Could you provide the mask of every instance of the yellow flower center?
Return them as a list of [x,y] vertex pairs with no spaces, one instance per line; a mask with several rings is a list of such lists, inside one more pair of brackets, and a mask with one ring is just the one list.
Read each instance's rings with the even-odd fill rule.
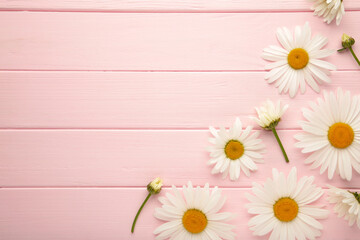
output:
[[275,215],[280,221],[285,222],[289,222],[293,220],[297,216],[298,212],[298,204],[292,199],[288,197],[283,197],[285,198],[281,198],[274,204],[273,209]]
[[228,159],[234,160],[238,159],[242,156],[244,152],[244,148],[243,144],[236,140],[232,140],[228,141],[225,147],[225,153]]
[[328,138],[332,146],[336,148],[342,148],[340,149],[346,148],[351,145],[354,139],[354,132],[352,128],[347,124],[345,123],[339,122],[334,124],[329,128],[328,133]]
[[292,68],[297,70],[302,69],[306,67],[309,61],[309,56],[307,52],[304,49],[300,48],[294,48],[288,55],[288,63]]
[[184,228],[189,232],[194,234],[202,232],[206,227],[208,222],[208,221],[205,214],[201,211],[196,209],[188,209],[183,216],[182,221]]

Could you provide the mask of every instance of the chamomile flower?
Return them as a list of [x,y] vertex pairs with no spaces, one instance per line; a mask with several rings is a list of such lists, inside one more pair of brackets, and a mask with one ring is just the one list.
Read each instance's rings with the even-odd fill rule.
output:
[[207,183],[204,188],[197,187],[195,189],[190,181],[187,186],[183,186],[183,196],[175,186],[172,187],[172,194],[168,193],[167,192],[166,197],[159,197],[159,201],[162,203],[162,207],[155,209],[154,217],[167,222],[157,228],[153,233],[157,235],[156,240],[169,239],[177,240],[190,239],[196,240],[209,239],[235,239],[235,233],[231,232],[234,226],[227,223],[226,222],[234,217],[233,213],[222,212],[218,212],[223,206],[226,200],[221,194],[221,190],[216,187],[210,190]]
[[295,33],[294,37],[289,29],[284,27],[277,29],[277,39],[283,47],[275,46],[270,46],[264,49],[262,57],[266,60],[272,61],[274,62],[265,66],[265,70],[271,70],[264,76],[268,83],[274,83],[280,93],[284,92],[285,93],[289,92],[290,97],[294,97],[300,87],[301,93],[305,93],[306,83],[314,90],[318,93],[320,90],[318,84],[323,82],[330,83],[329,70],[334,70],[337,68],[332,64],[319,59],[329,56],[335,51],[326,49],[322,49],[328,41],[326,37],[318,35],[311,39],[311,30],[307,22],[303,27],[297,26],[295,29]]
[[312,10],[314,10],[314,15],[321,16],[324,18],[324,23],[325,21],[328,25],[329,24],[335,19],[336,19],[336,24],[339,25],[345,13],[345,9],[344,7],[343,0],[311,0],[309,1],[315,2],[311,9]]
[[252,217],[248,224],[254,235],[263,236],[271,232],[269,240],[278,239],[294,240],[297,239],[313,239],[321,235],[322,225],[317,219],[325,219],[328,215],[328,211],[319,207],[310,205],[322,196],[323,190],[313,184],[314,176],[308,177],[306,176],[297,181],[297,172],[296,168],[292,168],[287,178],[283,173],[279,173],[275,168],[272,172],[274,174],[272,179],[268,178],[263,186],[257,183],[253,183],[252,191],[254,195],[247,193],[245,195],[251,203],[246,205],[250,214],[256,214],[256,216]]
[[236,117],[235,123],[228,131],[221,127],[219,131],[210,126],[210,131],[214,137],[208,140],[214,145],[208,148],[211,158],[208,162],[209,165],[213,165],[212,174],[222,173],[223,178],[226,178],[229,174],[231,180],[235,180],[239,178],[241,170],[246,176],[250,176],[250,171],[254,171],[258,169],[256,163],[263,163],[262,154],[265,146],[262,144],[262,140],[257,138],[259,136],[259,132],[251,133],[252,127],[248,126],[243,131],[241,121]]
[[272,131],[281,149],[284,156],[286,162],[288,163],[289,161],[288,157],[276,130],[276,127],[280,121],[283,114],[284,114],[288,107],[288,105],[281,106],[281,102],[279,100],[275,105],[272,101],[268,100],[267,100],[263,106],[259,108],[255,108],[258,115],[258,118],[253,117],[253,120],[257,122],[263,129]]
[[276,127],[280,121],[282,116],[286,111],[288,109],[289,105],[287,104],[283,106],[281,105],[281,101],[278,101],[275,103],[269,100],[268,100],[259,108],[255,108],[256,111],[258,115],[258,118],[253,118],[255,122],[264,129],[269,130]]
[[352,226],[356,222],[358,228],[360,229],[360,195],[356,192],[352,192],[344,189],[340,189],[329,185],[328,196],[327,200],[331,203],[335,204],[334,208],[334,212],[338,214],[339,217],[344,217],[344,219],[348,221],[349,225]]
[[352,167],[360,174],[360,96],[351,97],[350,92],[344,92],[339,88],[336,95],[333,91],[329,94],[324,91],[324,99],[318,98],[318,103],[310,102],[311,109],[303,109],[303,114],[307,121],[301,121],[300,124],[304,132],[294,136],[299,141],[295,146],[301,148],[303,153],[312,153],[304,162],[311,165],[311,168],[316,168],[321,166],[320,172],[321,174],[328,168],[328,178],[332,179],[335,172],[340,174],[341,178],[351,181],[352,175]]

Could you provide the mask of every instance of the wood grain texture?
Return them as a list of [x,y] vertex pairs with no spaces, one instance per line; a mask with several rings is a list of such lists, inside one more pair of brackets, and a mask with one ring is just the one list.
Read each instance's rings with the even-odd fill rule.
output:
[[[266,83],[263,72],[209,73],[202,72],[198,73],[191,72],[183,73],[134,73],[112,72],[0,72],[0,128],[7,128],[137,128],[168,129],[172,128],[191,129],[198,128],[207,129],[209,125],[220,126],[229,126],[238,115],[247,126],[256,124],[248,117],[255,114],[254,107],[259,106],[267,99],[280,99],[291,106],[282,119],[279,129],[289,129],[299,128],[297,121],[302,120],[301,108],[308,107],[308,101],[313,101],[322,96],[309,88],[304,96],[300,94],[294,99],[290,99],[287,94],[279,96],[275,87]],[[322,86],[322,90],[335,90],[338,86],[355,94],[360,94],[360,70],[350,72],[333,72],[331,76],[334,83]]]
[[[305,0],[304,1],[282,0],[262,0],[262,2],[250,0],[193,0],[154,0],[150,1],[144,0],[78,0],[74,1],[56,0],[0,0],[0,9],[7,10],[40,10],[73,11],[121,11],[128,12],[151,11],[157,12],[162,11],[174,11],[197,12],[226,11],[234,12],[235,11],[257,11],[261,10],[265,11],[310,11],[311,4]],[[357,0],[347,0],[345,3],[346,10],[360,10],[360,2]]]
[[[206,13],[74,13],[58,12],[54,13],[46,12],[0,12],[0,65],[2,70],[146,70],[175,71],[186,70],[196,71],[207,70],[258,71],[264,69],[265,61],[260,58],[263,48],[271,44],[278,44],[275,36],[276,28],[284,25],[292,28],[296,25],[302,25],[308,20],[314,33],[329,37],[328,49],[341,49],[341,37],[344,32],[351,34],[355,39],[360,39],[360,34],[354,29],[360,29],[360,12],[348,12],[341,24],[341,29],[326,24],[310,13]],[[356,63],[348,54],[336,54],[326,59],[336,65],[341,70],[359,69]]]
[[[341,48],[340,35],[346,33],[360,40],[360,0],[345,0],[346,14],[340,26],[324,24],[321,18],[313,16],[308,0],[98,0],[0,0],[0,240],[147,240],[154,239],[153,230],[162,223],[152,217],[153,210],[160,205],[156,198],[151,198],[141,215],[134,235],[130,234],[131,221],[147,193],[144,186],[156,176],[163,177],[166,186],[186,184],[189,179],[196,185],[210,184],[223,187],[228,200],[223,210],[237,213],[238,217],[231,222],[236,226],[237,239],[263,240],[268,237],[254,237],[246,224],[250,218],[244,206],[247,202],[244,196],[253,182],[263,183],[270,176],[273,166],[287,173],[293,165],[297,167],[299,176],[314,175],[316,184],[323,187],[329,184],[358,191],[360,176],[354,171],[351,183],[336,177],[332,180],[327,180],[327,173],[320,175],[319,169],[311,170],[304,162],[307,155],[295,148],[294,134],[300,132],[297,121],[303,119],[300,109],[320,96],[308,88],[306,94],[291,99],[286,95],[278,95],[277,90],[264,81],[264,66],[267,62],[261,59],[262,48],[272,44],[278,45],[275,35],[276,27],[286,26],[292,29],[309,21],[314,34],[321,34],[329,38],[327,48],[336,49]],[[286,164],[272,133],[259,130],[267,149],[264,162],[248,179],[243,173],[238,181],[222,180],[220,175],[211,175],[211,167],[206,165],[209,155],[206,151],[209,136],[208,125],[229,127],[237,116],[247,125],[255,125],[247,116],[254,115],[254,107],[269,98],[291,104],[278,127],[279,133],[290,158],[290,164]],[[338,66],[338,71],[331,74],[332,84],[322,86],[321,90],[334,90],[339,86],[356,94],[360,94],[360,70],[348,52],[334,55],[325,60]],[[324,227],[322,240],[358,239],[360,231],[356,226],[352,227],[331,213],[328,219],[321,221]],[[332,207],[323,198],[316,204],[324,204],[332,212]],[[159,195],[170,191],[167,186]],[[353,50],[360,52],[356,43]]]
[[[139,218],[134,235],[130,233],[132,219],[141,203],[145,197],[147,192],[144,188],[136,189],[119,189],[0,189],[0,238],[8,240],[30,240],[34,239],[41,240],[96,240],[100,239],[107,240],[130,239],[154,239],[153,230],[163,223],[152,216],[155,207],[161,207],[155,196],[151,198]],[[253,237],[251,231],[247,228],[247,223],[251,216],[244,207],[247,202],[244,196],[245,191],[250,193],[250,189],[223,189],[223,195],[227,196],[227,201],[222,211],[227,212],[233,212],[238,215],[231,223],[235,225],[236,239],[254,239],[263,240],[269,237]],[[339,229],[341,229],[341,239],[356,240],[360,233],[359,229],[355,226],[349,227],[343,219],[339,219],[332,211],[332,205],[327,205],[326,209],[330,210],[329,218],[320,221],[324,229],[320,240],[339,240]],[[324,195],[316,204],[326,204]],[[163,195],[169,190],[165,189],[159,195]]]
[[325,186],[329,184],[337,186],[356,188],[359,186],[360,175],[353,171],[353,180],[349,182],[342,180],[336,175],[333,180],[328,180],[326,172],[320,176],[319,169],[311,170],[304,162],[307,155],[301,153],[300,149],[293,147],[296,140],[292,137],[300,131],[283,130],[278,132],[290,158],[290,164],[286,164],[282,154],[271,132],[262,131],[260,137],[264,142],[267,152],[264,156],[265,164],[258,164],[258,171],[252,173],[251,177],[247,177],[242,173],[239,180],[232,182],[228,179],[223,180],[220,175],[212,175],[210,166],[206,164],[209,159],[209,155],[205,148],[211,145],[207,142],[211,134],[205,130],[189,130],[185,131],[167,130],[130,131],[126,130],[92,130],[61,130],[43,131],[39,130],[17,131],[4,131],[0,132],[0,144],[1,148],[0,157],[0,187],[61,186],[73,187],[84,186],[143,186],[158,176],[163,177],[166,186],[174,184],[180,186],[189,180],[197,184],[208,182],[212,185],[235,187],[251,187],[253,182],[262,181],[271,176],[272,168],[276,167],[281,170],[288,171],[293,165],[298,168],[299,176],[306,175],[315,175],[317,185]]

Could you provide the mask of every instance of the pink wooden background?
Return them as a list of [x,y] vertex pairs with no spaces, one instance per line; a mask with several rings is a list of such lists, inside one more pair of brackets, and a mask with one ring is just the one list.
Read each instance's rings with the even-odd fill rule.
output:
[[[289,173],[290,166],[297,166],[300,175],[315,175],[317,185],[324,187],[329,183],[343,188],[360,189],[360,175],[355,173],[351,183],[336,177],[331,182],[317,170],[311,170],[303,162],[306,156],[294,147],[294,134],[300,131],[297,121],[303,118],[299,110],[320,95],[310,90],[292,100],[286,95],[278,95],[277,90],[264,81],[264,62],[260,57],[263,48],[270,44],[276,44],[275,31],[278,26],[294,27],[308,20],[314,32],[330,37],[328,48],[340,49],[340,37],[344,31],[360,41],[360,0],[344,0],[347,12],[340,26],[325,24],[310,11],[311,4],[305,0],[90,0],[0,0],[0,240],[109,240],[128,239],[141,240],[154,239],[152,232],[161,222],[152,217],[153,209],[161,204],[155,198],[151,199],[141,215],[134,235],[130,234],[131,222],[146,193],[144,186],[153,178],[159,176],[166,182],[162,196],[171,184],[181,186],[191,179],[196,186],[208,183],[222,187],[228,199],[224,210],[239,213],[234,222],[239,239],[267,239],[253,236],[247,225],[250,216],[244,207],[244,193],[249,191],[252,181],[262,182],[271,175],[272,166]],[[241,176],[239,181],[231,182],[210,174],[210,168],[205,165],[208,155],[205,149],[208,144],[208,126],[231,125],[237,115],[246,125],[254,123],[247,117],[254,114],[254,107],[267,99],[280,99],[291,105],[279,127],[279,134],[283,141],[291,161],[289,165],[285,163],[273,137],[269,132],[260,132],[268,149],[264,164],[249,178]],[[322,90],[333,90],[339,86],[360,95],[360,70],[349,54],[335,54],[327,60],[338,66],[338,71],[332,73],[333,84],[322,86]],[[348,227],[346,222],[332,214],[324,222],[323,240],[358,239],[360,231],[357,227]],[[355,51],[360,52],[360,48],[355,45]],[[327,204],[323,197],[320,203]]]

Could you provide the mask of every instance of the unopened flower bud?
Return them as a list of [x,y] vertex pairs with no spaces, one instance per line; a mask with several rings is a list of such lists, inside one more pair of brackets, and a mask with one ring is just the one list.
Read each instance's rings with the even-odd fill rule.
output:
[[147,190],[152,194],[156,194],[160,193],[162,186],[162,180],[158,177],[156,178],[151,182],[147,185]]
[[355,39],[351,37],[346,34],[343,34],[342,37],[342,45],[344,48],[348,48],[352,47],[355,43]]
[[160,193],[162,186],[162,180],[158,177],[151,182],[147,185],[147,189],[149,193],[148,192],[147,196],[139,209],[134,219],[131,230],[132,234],[134,232],[135,226],[138,218],[140,214],[140,213],[150,197],[155,194],[156,194]]

